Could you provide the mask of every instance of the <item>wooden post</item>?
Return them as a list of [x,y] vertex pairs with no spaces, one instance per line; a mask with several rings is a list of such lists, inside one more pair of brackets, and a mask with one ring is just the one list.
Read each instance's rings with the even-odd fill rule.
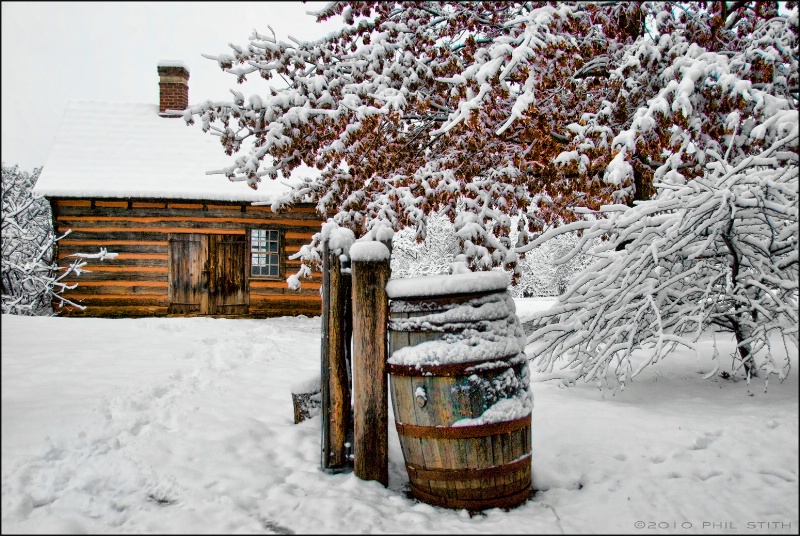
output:
[[330,384],[329,379],[330,375],[329,356],[330,284],[329,248],[327,240],[323,244],[322,297],[321,334],[321,451],[321,466],[323,470],[330,468]]
[[352,403],[353,399],[352,392],[353,378],[352,369],[352,282],[349,256],[346,261],[342,266],[342,294],[344,298],[344,309],[343,344],[346,367],[348,391],[347,406],[347,435],[348,441],[346,451],[348,454],[348,463],[352,468],[353,456],[353,408]]
[[328,341],[329,382],[330,444],[330,468],[341,468],[347,465],[348,461],[345,447],[349,425],[350,409],[350,393],[345,350],[345,330],[346,298],[343,294],[345,290],[339,257],[335,254],[329,256],[329,281],[330,285],[329,300]]
[[323,265],[321,375],[321,468],[335,472],[349,466],[349,460],[346,445],[351,424],[350,383],[348,372],[349,336],[348,330],[349,300],[349,285],[345,285],[338,255],[331,253],[327,240],[323,244]]
[[354,416],[354,472],[357,477],[366,480],[375,480],[388,487],[388,379],[386,369],[387,349],[388,299],[384,290],[389,277],[389,250],[380,242],[357,242],[350,247],[352,270]]

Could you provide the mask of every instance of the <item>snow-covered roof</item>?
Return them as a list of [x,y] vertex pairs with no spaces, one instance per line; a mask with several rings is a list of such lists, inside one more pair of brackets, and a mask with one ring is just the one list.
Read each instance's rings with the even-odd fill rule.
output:
[[231,164],[233,159],[225,154],[218,137],[203,132],[198,125],[187,126],[183,119],[160,117],[157,104],[110,103],[75,101],[68,103],[51,151],[34,189],[36,193],[52,197],[157,198],[202,199],[239,202],[272,201],[275,196],[288,191],[285,181],[263,180],[255,191],[242,182],[231,182],[223,175],[206,175],[207,171],[218,170]]

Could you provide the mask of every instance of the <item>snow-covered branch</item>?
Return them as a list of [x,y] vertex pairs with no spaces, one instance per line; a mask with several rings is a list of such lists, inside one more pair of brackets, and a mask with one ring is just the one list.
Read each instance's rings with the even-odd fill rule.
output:
[[76,284],[64,282],[69,276],[80,276],[86,263],[85,258],[93,258],[101,260],[115,258],[118,253],[109,253],[102,247],[99,253],[78,253],[71,255],[79,258],[60,271],[54,259],[55,244],[70,233],[70,230],[58,238],[53,234],[52,219],[49,205],[45,199],[32,197],[32,189],[42,168],[35,169],[32,174],[22,171],[16,166],[11,167],[4,164],[2,168],[2,312],[7,314],[30,315],[53,315],[53,304],[58,308],[68,305],[83,310],[85,307],[61,296],[64,290],[76,288]]
[[[545,229],[584,220],[574,201],[600,218],[614,217],[600,210],[603,205],[632,205],[655,195],[655,184],[682,186],[696,179],[737,168],[782,137],[797,110],[798,62],[798,9],[779,14],[775,3],[760,2],[728,14],[726,3],[624,2],[497,3],[489,2],[335,2],[316,14],[319,21],[341,17],[342,28],[315,42],[281,41],[273,34],[252,33],[248,45],[233,45],[226,54],[207,55],[238,82],[258,74],[265,88],[251,97],[234,90],[232,103],[205,102],[187,111],[185,119],[218,136],[232,163],[218,172],[256,188],[261,181],[289,175],[302,164],[319,170],[319,175],[300,180],[292,195],[280,201],[281,207],[311,198],[322,215],[362,237],[380,222],[397,230],[410,229],[423,239],[428,217],[441,213],[454,224],[460,248],[474,271],[500,267],[514,271],[526,246]],[[513,217],[523,222],[518,229],[510,224]]]
[[666,357],[676,344],[694,348],[700,334],[708,328],[732,332],[737,343],[736,367],[747,377],[776,374],[782,380],[789,373],[789,359],[778,362],[769,347],[772,333],[798,347],[798,162],[775,159],[780,151],[798,151],[798,129],[796,117],[792,129],[756,156],[735,166],[724,166],[682,186],[662,189],[656,197],[599,222],[586,234],[611,237],[606,244],[593,250],[600,260],[576,277],[554,308],[535,317],[528,347],[540,370],[571,383],[577,380],[605,382],[622,388],[647,365]]

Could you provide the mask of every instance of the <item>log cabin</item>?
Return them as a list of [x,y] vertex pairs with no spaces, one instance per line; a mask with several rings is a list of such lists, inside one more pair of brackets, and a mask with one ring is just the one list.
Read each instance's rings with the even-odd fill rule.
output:
[[300,261],[289,259],[320,230],[322,220],[312,204],[299,204],[285,212],[274,212],[270,203],[290,189],[285,183],[266,179],[256,190],[209,172],[231,165],[216,137],[202,132],[199,126],[187,126],[179,112],[188,106],[188,69],[181,61],[159,61],[159,104],[72,102],[67,106],[49,156],[33,192],[49,199],[56,236],[68,235],[57,242],[58,266],[64,268],[76,259],[75,253],[97,253],[101,247],[117,255],[113,260],[90,259],[81,274],[65,281],[78,286],[62,295],[86,308],[53,308],[62,316],[123,317],[193,315],[260,317],[299,315],[315,316],[321,313],[321,273],[302,280],[300,290],[290,290],[285,279],[299,269]]

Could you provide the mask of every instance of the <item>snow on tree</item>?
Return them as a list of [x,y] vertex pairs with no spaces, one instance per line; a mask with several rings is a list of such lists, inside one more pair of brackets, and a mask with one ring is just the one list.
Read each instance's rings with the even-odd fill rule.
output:
[[458,242],[453,225],[444,215],[433,213],[428,217],[426,235],[423,241],[417,241],[415,232],[411,229],[403,229],[394,235],[392,242],[392,251],[391,270],[393,277],[400,278],[444,274],[449,273],[449,267],[459,253]]
[[528,252],[523,259],[519,261],[520,275],[516,284],[511,287],[511,293],[513,297],[557,296],[567,291],[569,281],[591,263],[593,255],[589,246],[573,255],[570,253],[578,243],[579,238],[576,232],[571,232],[557,235]]
[[31,174],[3,163],[2,168],[2,313],[24,315],[53,315],[53,301],[60,307],[67,304],[81,309],[85,308],[61,296],[63,290],[75,288],[74,284],[70,286],[62,281],[69,275],[80,275],[86,262],[81,259],[88,257],[111,258],[117,256],[103,249],[97,254],[74,254],[78,258],[60,274],[54,259],[55,243],[64,236],[56,238],[53,231],[50,204],[43,198],[34,196],[32,190],[42,169],[36,167]]
[[[775,332],[797,344],[797,232],[798,2],[747,2],[334,2],[317,14],[318,21],[342,16],[343,28],[315,42],[285,42],[254,31],[247,46],[232,45],[233,53],[209,57],[241,82],[253,72],[272,83],[263,94],[247,97],[235,90],[233,103],[208,102],[187,111],[184,119],[218,135],[228,154],[240,153],[221,173],[256,187],[261,179],[287,175],[302,163],[320,170],[319,176],[309,177],[275,208],[303,199],[315,201],[319,210],[360,237],[377,226],[412,229],[423,239],[430,214],[442,213],[454,223],[459,246],[473,269],[512,268],[519,277],[519,257],[561,232],[583,233],[572,253],[587,252],[589,241],[607,240],[599,261],[576,277],[553,312],[542,317],[531,340],[541,345],[540,366],[552,371],[556,362],[566,359],[565,380],[605,378],[621,385],[676,344],[691,344],[709,325],[735,332],[738,362],[750,378],[761,371],[785,377],[789,362],[778,363],[770,353],[768,334]],[[652,344],[649,360],[631,369],[633,351]]]
[[[770,334],[798,348],[798,235],[798,133],[797,112],[777,114],[776,126],[782,136],[763,151],[734,165],[724,160],[708,164],[709,174],[680,183],[656,183],[659,193],[654,199],[629,208],[621,207],[612,217],[594,222],[577,222],[566,227],[586,227],[581,243],[606,234],[614,237],[593,251],[600,259],[574,279],[567,291],[553,308],[534,317],[529,349],[539,362],[539,370],[570,383],[580,378],[622,388],[646,366],[663,358],[677,345],[693,348],[706,328],[733,333],[737,346],[732,359],[734,371],[741,370],[748,379],[761,373],[786,378],[790,367],[788,355],[780,361],[771,347]],[[643,349],[645,357],[638,361],[632,353]],[[716,365],[713,375],[721,365],[715,348]],[[547,232],[531,245],[549,238]],[[577,244],[572,253],[580,250],[582,244]]]
[[[391,266],[392,276],[396,278],[414,277],[449,273],[453,263],[459,254],[459,242],[454,225],[443,215],[434,212],[427,219],[425,240],[418,240],[413,229],[402,229],[394,235]],[[510,289],[512,297],[557,296],[565,291],[570,278],[587,266],[592,257],[583,253],[567,256],[578,240],[576,233],[566,233],[557,236],[529,252],[519,263],[519,276]],[[515,218],[512,218],[512,242],[515,238]]]
[[[523,246],[549,225],[581,219],[570,207],[583,206],[597,211],[602,205],[650,198],[653,182],[669,174],[690,179],[708,174],[707,164],[723,154],[726,140],[735,139],[729,157],[733,165],[774,141],[773,114],[791,109],[797,93],[797,14],[779,15],[777,2],[725,2],[333,2],[315,15],[319,21],[341,17],[342,28],[317,41],[278,40],[275,35],[254,31],[247,46],[231,44],[232,52],[207,56],[240,82],[255,74],[266,80],[264,92],[247,96],[233,89],[233,102],[207,102],[186,110],[185,119],[216,135],[233,161],[218,173],[256,188],[262,179],[288,175],[302,163],[319,170],[319,176],[309,177],[275,208],[306,198],[316,203],[320,212],[361,236],[380,222],[396,230],[409,227],[424,239],[429,214],[441,212],[453,222],[472,269],[516,268]],[[511,241],[513,216],[518,216],[518,242]]]
[[53,234],[49,204],[42,198],[37,199],[32,196],[31,190],[39,176],[41,168],[35,168],[32,173],[20,170],[17,166],[10,167],[2,164],[2,313],[45,315],[52,314],[51,298],[46,285],[42,284],[49,276],[53,250]]

